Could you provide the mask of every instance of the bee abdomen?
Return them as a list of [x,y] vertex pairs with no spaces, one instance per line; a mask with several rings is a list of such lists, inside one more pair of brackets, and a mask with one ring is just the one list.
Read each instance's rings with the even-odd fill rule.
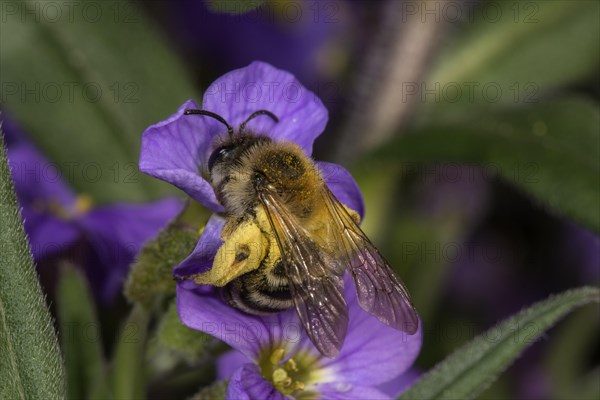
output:
[[275,292],[269,292],[253,290],[249,292],[239,281],[233,282],[223,288],[223,298],[228,304],[246,313],[254,315],[265,315],[280,312],[290,308],[293,304],[288,290],[284,290]]
[[[241,276],[224,287],[222,294],[225,301],[232,306],[246,313],[256,315],[263,315],[275,313],[283,311],[291,307],[293,303],[286,278],[284,279],[275,272],[278,268],[273,269],[273,273],[262,268],[248,273]],[[272,283],[277,281],[277,285]]]

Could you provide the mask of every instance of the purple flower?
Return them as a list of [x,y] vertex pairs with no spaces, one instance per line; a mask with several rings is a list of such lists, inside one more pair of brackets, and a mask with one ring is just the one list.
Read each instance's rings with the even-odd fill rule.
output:
[[[208,87],[203,98],[203,109],[213,112],[223,117],[235,130],[253,112],[263,109],[273,112],[279,119],[278,124],[268,118],[256,118],[249,122],[248,129],[265,135],[277,141],[292,141],[301,147],[307,155],[311,154],[314,140],[324,131],[328,116],[327,111],[317,96],[301,85],[293,75],[261,62],[254,62],[247,67],[225,74]],[[143,134],[139,166],[141,171],[175,185],[216,214],[224,210],[208,180],[207,163],[218,139],[228,134],[223,125],[212,118],[184,115],[184,110],[200,108],[193,100],[188,100],[169,118],[147,128]],[[219,235],[225,220],[216,215],[208,221],[204,233],[192,254],[176,267],[174,273],[176,277],[183,277],[204,272],[211,268],[214,255],[221,244]],[[339,201],[364,216],[364,204],[359,188],[349,172],[339,165],[323,162],[316,162],[326,183]],[[208,232],[215,232],[215,238],[209,238]]]
[[230,378],[227,399],[284,399],[288,396],[297,397],[337,399],[385,399],[394,397],[414,379],[415,373],[409,370],[420,350],[422,339],[421,330],[411,336],[385,325],[361,309],[357,302],[353,281],[346,278],[345,295],[348,302],[349,320],[348,334],[341,352],[336,359],[324,358],[312,345],[293,309],[274,315],[263,317],[249,315],[234,309],[222,302],[215,288],[207,286],[195,286],[185,282],[179,283],[177,291],[177,304],[182,322],[189,327],[211,334],[233,347],[237,351],[224,354],[218,362],[218,378]]
[[181,202],[176,199],[167,199],[147,204],[115,204],[93,208],[91,198],[85,194],[76,195],[63,180],[57,164],[51,163],[26,139],[12,121],[3,125],[8,141],[7,152],[12,175],[32,253],[37,263],[54,256],[70,254],[76,258],[75,262],[83,264],[95,294],[104,302],[110,302],[118,293],[126,276],[128,268],[144,242],[156,235],[161,228],[181,210]]
[[[177,292],[178,313],[184,324],[217,337],[244,354],[246,359],[243,365],[233,371],[227,398],[282,398],[286,395],[318,393],[327,398],[386,398],[387,394],[375,388],[378,384],[395,379],[411,366],[422,344],[420,331],[411,336],[385,325],[358,307],[354,283],[346,279],[345,293],[349,314],[348,334],[338,357],[334,360],[323,357],[311,343],[294,309],[263,317],[246,314],[229,306],[219,297],[217,288],[196,284],[191,281],[179,282]],[[175,185],[215,213],[209,220],[195,249],[174,271],[175,276],[184,277],[205,272],[212,268],[216,253],[222,244],[221,233],[226,220],[218,214],[224,210],[208,180],[207,163],[219,142],[228,132],[222,124],[213,118],[184,115],[185,110],[200,108],[190,99],[173,115],[166,120],[150,127],[143,133],[140,160],[141,171]],[[280,120],[276,123],[270,118],[254,118],[248,124],[247,129],[277,141],[291,141],[298,145],[307,155],[311,154],[314,140],[324,131],[328,114],[320,100],[297,81],[292,75],[261,62],[254,62],[247,67],[233,71],[216,80],[205,92],[202,109],[219,115],[237,131],[241,123],[258,110],[269,110]],[[363,216],[364,208],[361,192],[349,172],[335,164],[316,162],[325,182],[340,202]],[[222,361],[232,369],[233,362]]]
[[[263,109],[273,112],[279,119],[278,124],[267,118],[256,118],[249,122],[248,129],[265,135],[277,141],[292,141],[301,147],[307,155],[311,154],[314,140],[322,133],[327,122],[328,112],[319,99],[298,82],[291,74],[261,62],[254,62],[247,67],[225,74],[208,87],[203,98],[203,109],[219,114],[235,129],[253,112]],[[141,171],[175,185],[209,209],[217,213],[224,211],[208,181],[207,162],[219,138],[228,134],[223,125],[214,119],[184,115],[185,109],[199,109],[198,105],[192,100],[188,100],[169,118],[147,128],[143,134],[139,166]],[[210,255],[214,255],[220,244],[220,233],[224,220],[216,215],[209,220],[204,233],[192,254],[176,267],[174,273],[178,278],[204,272],[212,266]],[[316,162],[328,187],[343,204],[358,212],[362,218],[364,212],[364,204],[359,188],[349,172],[339,165],[323,162]],[[215,231],[215,239],[209,241],[207,233]]]
[[[203,109],[219,114],[235,129],[253,112],[263,109],[273,112],[279,119],[278,124],[268,118],[256,118],[249,122],[248,129],[265,135],[277,141],[292,141],[301,147],[309,156],[312,152],[313,142],[324,130],[328,116],[326,109],[316,95],[305,88],[290,74],[261,62],[254,62],[247,67],[225,74],[208,87],[203,98]],[[216,212],[224,211],[216,198],[215,193],[208,180],[207,162],[214,148],[214,142],[227,133],[222,124],[211,118],[184,115],[184,110],[201,108],[192,100],[188,100],[169,118],[147,128],[143,134],[139,166],[141,171],[175,185],[209,209]],[[341,166],[323,162],[317,162],[326,183],[339,200],[362,216],[364,211],[363,201],[358,187],[349,173]]]

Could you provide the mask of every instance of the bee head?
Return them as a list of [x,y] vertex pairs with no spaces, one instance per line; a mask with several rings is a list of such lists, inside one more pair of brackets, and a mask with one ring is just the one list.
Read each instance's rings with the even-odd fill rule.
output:
[[238,131],[236,134],[233,128],[224,118],[217,114],[206,110],[196,109],[185,110],[184,115],[188,115],[195,114],[208,116],[213,118],[220,122],[226,126],[229,138],[215,149],[209,158],[208,165],[209,173],[216,164],[234,159],[238,153],[235,149],[242,147],[241,144],[246,141],[245,129],[248,122],[261,115],[268,115],[274,122],[279,122],[279,119],[271,112],[267,110],[259,110],[251,114],[245,121],[241,123]]

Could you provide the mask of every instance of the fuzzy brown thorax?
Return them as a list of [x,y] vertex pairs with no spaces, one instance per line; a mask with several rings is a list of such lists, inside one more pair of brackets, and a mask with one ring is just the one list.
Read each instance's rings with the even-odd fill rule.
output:
[[258,206],[258,197],[257,190],[260,185],[271,185],[280,195],[290,211],[300,218],[308,217],[312,211],[315,194],[324,183],[312,160],[306,156],[300,147],[290,142],[274,142],[268,137],[250,134],[245,134],[233,138],[219,146],[211,158],[213,162],[209,164],[211,183],[219,200],[224,206],[227,212],[234,216],[243,216]]

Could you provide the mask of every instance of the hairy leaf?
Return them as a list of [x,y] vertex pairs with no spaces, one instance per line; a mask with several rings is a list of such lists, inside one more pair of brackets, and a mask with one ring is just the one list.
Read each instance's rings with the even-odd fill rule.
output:
[[0,131],[0,325],[0,398],[7,399],[65,398],[65,387],[63,365],[50,315],[41,290],[21,219],[8,166],[3,136]]
[[573,310],[588,303],[600,301],[600,289],[591,287],[585,287],[565,292],[533,305],[487,331],[459,349],[436,366],[399,398],[403,400],[414,399],[472,399],[491,384],[525,349],[537,340],[558,321]]

